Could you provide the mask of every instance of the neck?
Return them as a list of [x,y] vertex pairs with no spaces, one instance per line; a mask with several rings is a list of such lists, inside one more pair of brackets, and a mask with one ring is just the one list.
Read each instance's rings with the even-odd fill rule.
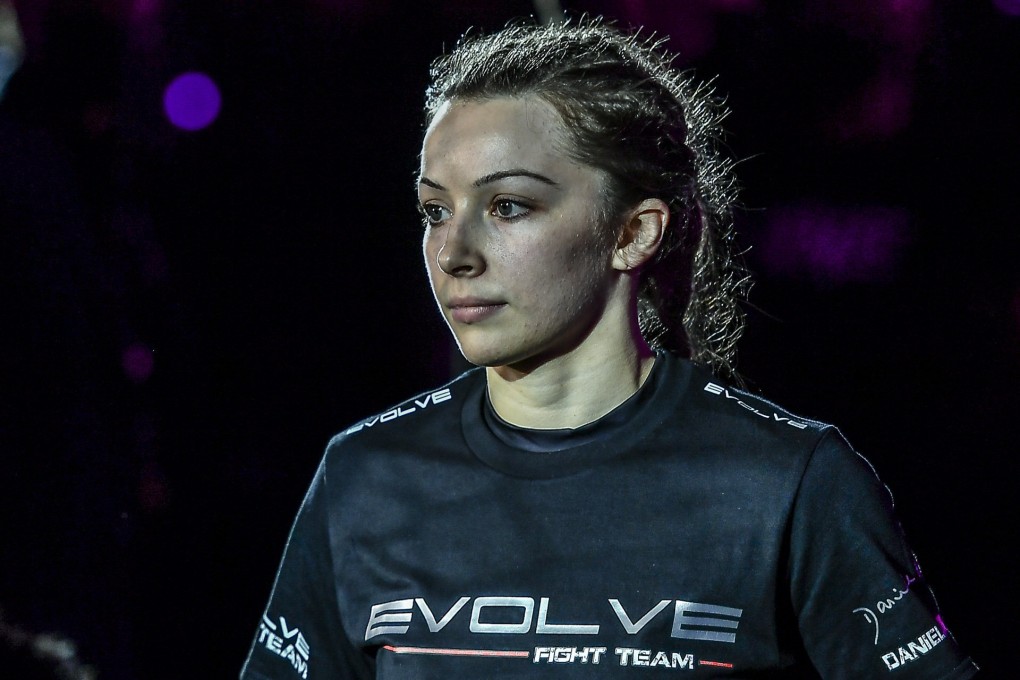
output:
[[611,411],[637,391],[649,374],[655,359],[654,353],[642,342],[628,344],[611,353],[600,353],[594,358],[584,357],[581,348],[524,370],[510,366],[486,368],[489,397],[495,411],[504,420],[517,426],[535,429],[576,428],[598,419]]

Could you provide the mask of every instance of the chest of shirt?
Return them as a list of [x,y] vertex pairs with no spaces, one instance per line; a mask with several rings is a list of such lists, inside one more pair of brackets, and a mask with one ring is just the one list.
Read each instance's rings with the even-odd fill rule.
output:
[[654,454],[631,466],[625,462],[562,478],[539,480],[513,479],[473,465],[430,465],[428,459],[395,457],[395,464],[368,484],[346,485],[330,518],[337,592],[349,639],[389,663],[406,664],[419,655],[433,665],[437,657],[498,659],[514,668],[544,664],[574,668],[706,668],[725,669],[743,657],[761,659],[760,650],[745,655],[740,649],[767,645],[775,649],[774,630],[785,508],[780,499],[767,499],[745,482],[723,485],[705,482],[698,465],[657,467]]

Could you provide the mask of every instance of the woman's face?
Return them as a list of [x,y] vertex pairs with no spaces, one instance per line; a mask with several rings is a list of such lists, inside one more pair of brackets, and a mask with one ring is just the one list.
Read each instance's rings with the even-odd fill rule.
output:
[[497,366],[547,360],[578,347],[602,321],[606,301],[616,277],[611,265],[614,237],[597,220],[603,201],[604,172],[572,160],[561,150],[566,143],[563,122],[553,107],[537,97],[447,102],[437,113],[424,138],[418,196],[425,216],[424,256],[435,298],[466,359],[478,365]]

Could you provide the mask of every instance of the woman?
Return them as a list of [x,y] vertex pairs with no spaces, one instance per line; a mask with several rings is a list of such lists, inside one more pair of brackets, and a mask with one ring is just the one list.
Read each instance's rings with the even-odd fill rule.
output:
[[891,499],[866,462],[853,452],[834,428],[800,418],[725,384],[741,322],[735,303],[745,279],[730,257],[732,180],[713,143],[720,115],[701,90],[669,68],[669,58],[654,46],[594,21],[575,25],[521,26],[465,42],[434,64],[418,189],[425,224],[424,257],[437,303],[463,354],[481,368],[348,429],[331,442],[292,531],[273,593],[242,678],[371,678],[636,677],[654,667],[694,673],[699,677],[968,678],[977,671],[949,635],[891,516]]

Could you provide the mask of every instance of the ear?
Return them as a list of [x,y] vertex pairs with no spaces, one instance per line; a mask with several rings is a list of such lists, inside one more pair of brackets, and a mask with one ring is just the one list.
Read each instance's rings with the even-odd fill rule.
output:
[[670,219],[670,210],[668,205],[660,199],[645,199],[633,209],[622,231],[613,258],[613,268],[619,271],[632,271],[638,269],[652,258],[660,247]]

